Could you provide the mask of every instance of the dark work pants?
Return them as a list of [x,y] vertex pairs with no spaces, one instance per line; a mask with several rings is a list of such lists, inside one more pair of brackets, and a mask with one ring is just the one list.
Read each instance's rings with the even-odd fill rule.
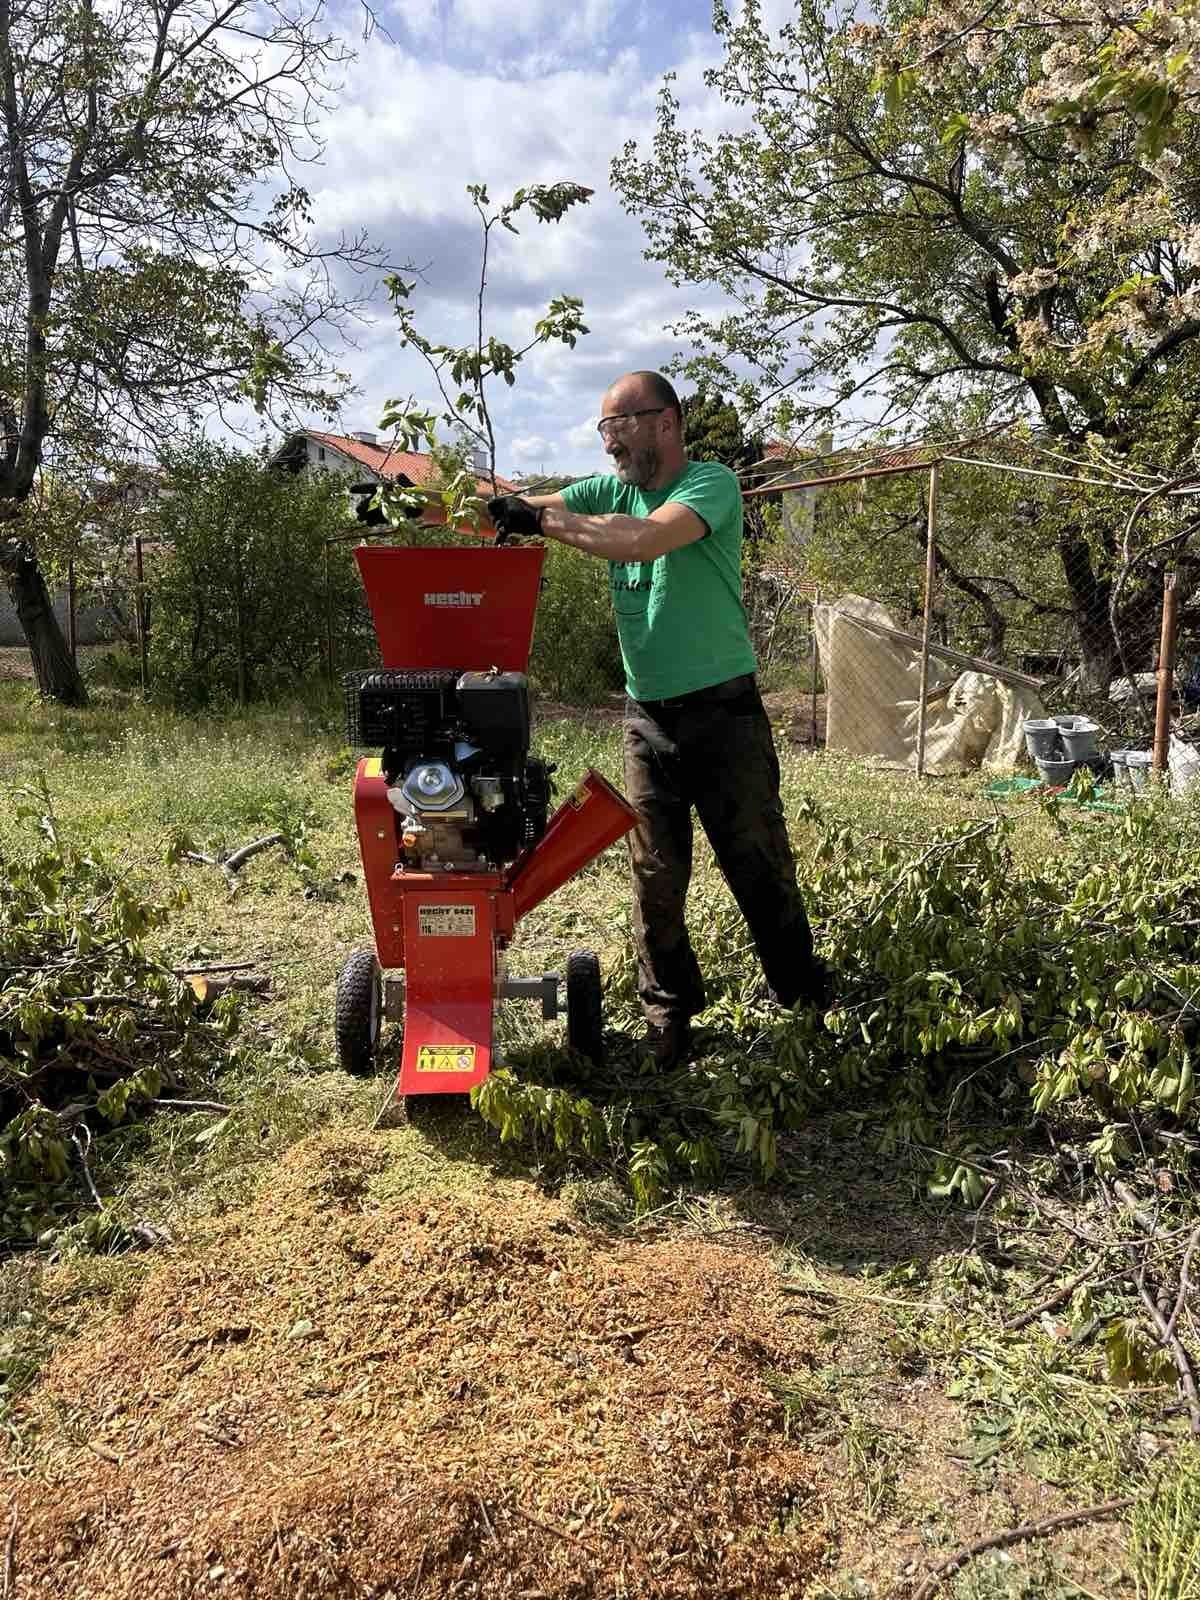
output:
[[639,823],[628,836],[634,891],[634,925],[639,964],[638,989],[647,1020],[656,1027],[685,1020],[704,1008],[704,982],[687,933],[684,912],[692,865],[694,807],[752,935],[770,988],[784,1006],[821,997],[822,970],[814,959],[811,932],[799,888],[779,794],[779,766],[770,725],[753,676],[749,675],[672,700],[652,702],[627,701],[624,730],[625,793],[638,811]]

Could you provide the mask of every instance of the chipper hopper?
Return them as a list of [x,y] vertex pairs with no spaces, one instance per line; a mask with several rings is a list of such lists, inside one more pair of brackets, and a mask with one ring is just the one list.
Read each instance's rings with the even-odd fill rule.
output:
[[382,668],[344,678],[351,744],[382,751],[358,762],[353,801],[376,948],[355,951],[338,976],[335,1024],[338,1057],[352,1073],[374,1070],[383,1018],[404,1022],[396,1092],[399,1097],[466,1092],[486,1078],[496,1058],[497,1003],[517,998],[540,1002],[544,1018],[557,1016],[564,988],[568,1044],[598,1062],[602,1048],[600,972],[592,951],[574,951],[561,975],[509,976],[506,957],[517,922],[632,827],[636,816],[627,801],[599,774],[591,770],[550,818],[550,768],[529,753],[531,726],[527,665],[544,554],[540,547],[441,547],[360,546],[355,552],[380,646]]

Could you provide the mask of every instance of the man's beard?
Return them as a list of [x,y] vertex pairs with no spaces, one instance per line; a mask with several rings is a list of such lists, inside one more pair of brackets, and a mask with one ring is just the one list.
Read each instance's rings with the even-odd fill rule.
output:
[[654,479],[660,469],[661,459],[657,446],[651,443],[640,447],[626,445],[624,459],[614,460],[614,470],[621,481],[641,488]]

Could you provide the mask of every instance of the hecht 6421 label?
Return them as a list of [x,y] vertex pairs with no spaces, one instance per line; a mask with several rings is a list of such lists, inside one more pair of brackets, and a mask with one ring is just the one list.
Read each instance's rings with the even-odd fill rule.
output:
[[474,937],[476,930],[476,916],[473,904],[418,904],[418,932],[421,937]]

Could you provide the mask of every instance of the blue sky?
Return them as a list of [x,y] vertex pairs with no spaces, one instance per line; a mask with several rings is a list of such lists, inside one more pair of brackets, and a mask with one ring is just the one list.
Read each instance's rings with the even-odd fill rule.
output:
[[[465,186],[483,180],[496,199],[529,182],[577,181],[597,191],[591,203],[552,228],[530,220],[517,239],[501,233],[491,275],[491,331],[516,343],[557,293],[581,294],[590,333],[572,352],[556,346],[525,362],[516,389],[496,395],[500,471],[601,470],[606,463],[593,430],[601,396],[611,379],[630,368],[661,366],[680,346],[667,327],[698,296],[667,286],[658,268],[644,262],[641,226],[624,214],[608,183],[609,162],[629,136],[644,141],[653,129],[655,99],[664,71],[673,71],[686,125],[719,126],[726,112],[703,84],[703,71],[719,57],[708,0],[455,0],[384,6],[377,12],[388,33],[361,40],[361,13],[339,0],[345,31],[357,54],[322,132],[327,144],[321,164],[305,174],[319,230],[366,228],[395,260],[419,263],[426,274],[413,299],[423,332],[448,342],[465,342],[473,319],[478,240]],[[342,430],[376,426],[385,399],[408,396],[430,405],[436,397],[418,362],[398,345],[387,304],[379,300],[354,349],[339,353],[360,392],[345,405]]]

